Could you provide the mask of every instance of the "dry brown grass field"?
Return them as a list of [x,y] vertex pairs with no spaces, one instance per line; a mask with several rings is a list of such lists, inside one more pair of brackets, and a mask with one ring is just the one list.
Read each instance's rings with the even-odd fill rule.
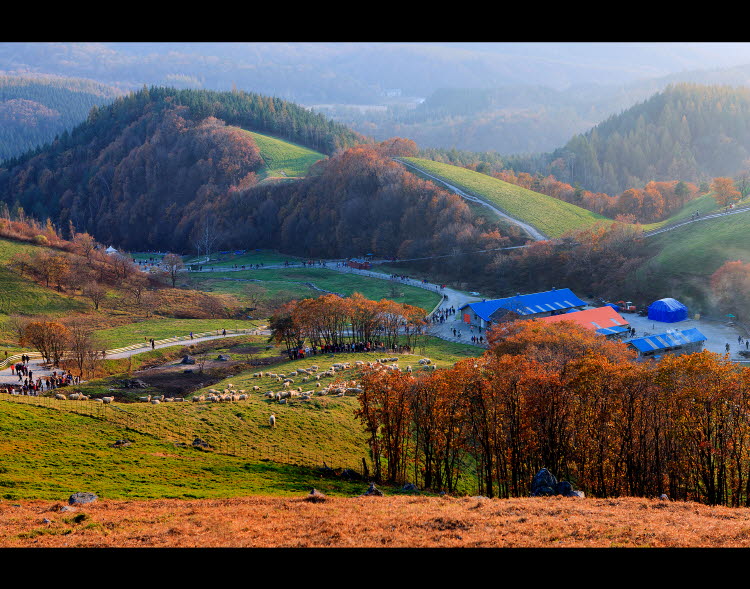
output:
[[61,512],[62,504],[48,501],[0,502],[0,547],[199,548],[516,548],[694,547],[707,548],[750,547],[750,509],[715,507],[695,503],[633,498],[606,499],[584,498],[535,498],[503,499],[408,496],[341,498],[329,498],[315,503],[305,496],[286,498],[264,496],[218,500],[99,501]]

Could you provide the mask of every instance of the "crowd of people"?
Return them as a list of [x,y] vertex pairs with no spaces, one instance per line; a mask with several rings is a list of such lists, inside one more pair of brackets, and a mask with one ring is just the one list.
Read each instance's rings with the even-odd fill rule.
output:
[[291,360],[303,359],[308,356],[320,354],[352,353],[363,352],[391,352],[395,354],[405,353],[406,354],[411,353],[411,346],[395,344],[387,348],[381,341],[369,342],[357,342],[337,344],[324,344],[320,346],[307,346],[289,350],[289,356]]
[[73,374],[66,370],[54,371],[49,375],[34,377],[34,373],[30,365],[30,357],[23,355],[20,362],[11,365],[11,374],[18,377],[18,384],[4,384],[0,385],[0,391],[9,394],[35,396],[40,396],[42,393],[51,391],[55,389],[67,386],[80,384],[80,377]]

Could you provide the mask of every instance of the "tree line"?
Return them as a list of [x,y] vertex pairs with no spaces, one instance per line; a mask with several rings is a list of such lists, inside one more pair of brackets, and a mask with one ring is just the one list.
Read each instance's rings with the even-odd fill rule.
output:
[[482,495],[504,497],[528,496],[533,476],[543,467],[592,496],[658,496],[665,493],[671,498],[731,506],[750,506],[750,371],[708,351],[682,356],[665,356],[660,362],[635,362],[626,346],[567,322],[545,325],[524,321],[498,326],[487,333],[491,348],[481,357],[461,360],[451,368],[420,375],[369,368],[362,377],[359,416],[368,432],[376,477],[399,484],[409,481],[429,490],[452,492],[474,482]]
[[418,307],[385,299],[378,301],[369,300],[359,293],[355,293],[350,297],[342,297],[332,294],[300,301],[291,301],[278,308],[270,318],[271,339],[280,345],[284,343],[289,354],[305,346],[319,350],[344,351],[347,344],[354,345],[358,351],[384,349],[389,350],[400,345],[415,350],[426,335],[426,311]]

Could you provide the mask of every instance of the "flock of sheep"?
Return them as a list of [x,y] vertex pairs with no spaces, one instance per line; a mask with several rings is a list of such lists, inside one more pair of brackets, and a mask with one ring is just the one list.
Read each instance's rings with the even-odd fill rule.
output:
[[[270,378],[281,384],[282,390],[277,391],[269,390],[264,393],[265,397],[280,404],[287,404],[291,399],[308,400],[314,396],[338,396],[359,395],[362,391],[356,380],[337,381],[324,386],[319,381],[323,378],[335,378],[337,373],[354,368],[372,368],[378,370],[400,370],[397,356],[368,362],[356,361],[353,366],[350,362],[334,363],[327,370],[321,371],[319,365],[313,365],[308,368],[298,368],[286,374],[270,372],[258,372],[252,374],[252,378]],[[231,402],[247,400],[251,395],[244,389],[235,390],[235,384],[227,384],[225,389],[221,390],[211,388],[205,393],[191,397],[190,401],[195,403],[204,402]],[[147,395],[137,399],[141,402],[156,405],[166,402],[186,402],[184,397],[167,397],[163,395]],[[62,400],[89,400],[90,397],[81,393],[72,393],[68,395],[57,393],[54,398]],[[436,367],[429,358],[423,358],[417,361],[421,370],[435,370]],[[293,387],[296,378],[303,384],[315,382],[314,388],[305,391],[302,386]],[[114,403],[114,396],[91,399],[95,402],[105,404]],[[269,419],[269,427],[276,428],[276,417],[272,414]],[[404,371],[411,374],[415,369],[409,364]],[[261,386],[253,385],[252,392],[260,392]]]

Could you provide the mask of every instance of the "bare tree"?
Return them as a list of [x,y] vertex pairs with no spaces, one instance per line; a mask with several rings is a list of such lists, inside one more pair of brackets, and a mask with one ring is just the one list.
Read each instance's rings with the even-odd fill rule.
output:
[[97,282],[91,282],[84,287],[84,295],[90,299],[94,305],[96,311],[98,310],[101,303],[105,298],[107,294],[107,290]]
[[93,337],[93,330],[84,321],[78,320],[72,320],[69,324],[69,345],[68,356],[73,362],[77,368],[81,377],[83,379],[87,371],[90,375],[94,372],[99,355],[100,346],[95,343]]
[[215,216],[211,215],[203,219],[194,235],[193,242],[199,257],[203,253],[206,257],[209,261],[211,254],[215,249],[220,238],[220,234],[218,228],[218,222]]
[[169,253],[162,259],[162,265],[164,266],[164,270],[171,282],[174,289],[177,279],[181,270],[185,267],[181,256]]

